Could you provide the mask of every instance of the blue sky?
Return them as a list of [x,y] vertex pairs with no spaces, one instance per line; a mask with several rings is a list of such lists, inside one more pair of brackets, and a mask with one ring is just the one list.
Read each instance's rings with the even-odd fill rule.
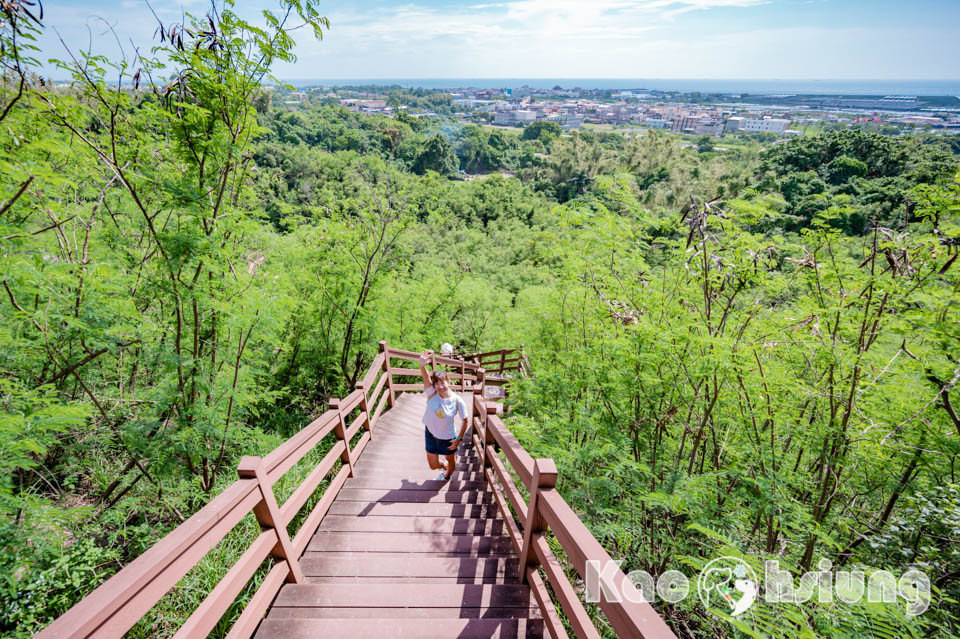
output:
[[[496,77],[605,78],[960,79],[960,0],[588,0],[482,0],[459,2],[434,0],[336,2],[320,9],[332,23],[322,42],[305,30],[296,33],[298,63],[275,68],[280,78],[397,78]],[[144,0],[65,0],[44,2],[46,32],[41,41],[41,59],[64,56],[56,31],[72,49],[86,49],[92,38],[94,51],[113,58],[121,48],[104,26],[110,23],[128,53],[132,42],[149,47],[156,25]],[[165,21],[185,11],[202,13],[209,3],[201,0],[150,0],[153,7]],[[238,12],[255,20],[259,8],[275,3],[238,0]]]

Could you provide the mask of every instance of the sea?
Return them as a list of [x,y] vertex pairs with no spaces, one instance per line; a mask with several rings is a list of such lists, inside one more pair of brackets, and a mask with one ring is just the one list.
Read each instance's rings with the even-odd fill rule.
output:
[[802,80],[770,79],[752,79],[586,78],[331,78],[319,79],[297,78],[280,78],[285,82],[301,87],[318,86],[398,85],[405,88],[419,88],[440,90],[455,88],[491,88],[516,89],[525,85],[534,88],[551,88],[559,86],[565,89],[608,89],[617,90],[644,89],[662,91],[738,94],[813,95],[851,95],[960,96],[960,80],[871,80],[806,79]]

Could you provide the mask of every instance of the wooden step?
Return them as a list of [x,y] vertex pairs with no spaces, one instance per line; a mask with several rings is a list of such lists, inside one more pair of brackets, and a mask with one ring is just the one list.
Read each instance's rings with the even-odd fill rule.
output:
[[267,618],[260,624],[255,639],[296,639],[341,638],[444,639],[539,639],[543,636],[543,621],[538,619],[433,619],[428,623],[415,619],[277,619]]
[[337,501],[359,501],[369,503],[379,503],[394,502],[417,503],[488,504],[495,502],[492,492],[466,491],[443,491],[405,490],[342,488],[337,496]]
[[425,517],[355,516],[328,514],[323,520],[318,530],[324,532],[383,532],[462,535],[481,535],[490,536],[506,534],[505,521],[498,519],[485,519],[438,517]]
[[311,539],[307,547],[307,551],[320,552],[331,552],[338,551],[361,552],[425,553],[430,554],[483,556],[492,555],[509,555],[515,551],[509,537],[503,536],[455,535],[432,535],[380,532],[318,532]]
[[[433,479],[439,473],[439,469],[430,469],[425,459],[413,461],[397,462],[386,464],[369,463],[362,461],[354,463],[355,477],[361,478],[370,475],[382,474],[390,476],[404,476],[413,479],[425,478]],[[478,463],[471,463],[467,464],[459,463],[455,466],[455,472],[466,473],[483,473],[483,467]]]
[[290,607],[309,608],[447,608],[456,611],[466,608],[529,608],[534,600],[527,585],[467,585],[461,584],[441,585],[376,584],[368,587],[358,584],[344,584],[340,586],[325,584],[287,584],[282,587],[273,604],[274,608]]
[[[422,446],[406,449],[368,448],[362,452],[357,461],[373,462],[382,464],[393,463],[399,461],[406,462],[410,461],[423,463],[425,464],[427,459],[426,452]],[[466,453],[458,452],[456,458],[457,463],[479,463],[479,456],[473,453]],[[446,457],[448,453],[444,453],[441,457]]]
[[[269,613],[267,619],[289,619],[293,618],[306,619],[348,618],[359,619],[442,619],[456,618],[511,619],[541,619],[542,615],[537,608],[523,607],[493,607],[486,606],[467,608],[441,607],[273,607]],[[371,582],[367,585],[355,584],[367,590],[385,585]],[[408,586],[419,587],[414,584],[402,583],[394,586]],[[308,584],[306,585],[328,585],[328,584]]]
[[[363,480],[370,479],[399,481],[405,479],[416,482],[426,482],[433,481],[439,471],[427,468],[424,464],[424,468],[376,469],[364,469],[356,468],[356,478]],[[484,482],[484,475],[479,471],[468,471],[457,468],[451,478],[451,482],[461,481]]]
[[518,578],[518,560],[514,558],[481,558],[473,557],[451,558],[439,558],[405,555],[390,557],[380,552],[372,562],[369,557],[345,558],[307,551],[300,559],[300,565],[305,575],[317,577],[337,577],[344,576],[394,578],[421,578],[425,577],[478,579],[486,577]]
[[[343,488],[358,488],[420,490],[436,492],[447,491],[483,491],[488,484],[484,481],[465,481],[452,478],[448,480],[414,480],[398,478],[386,478],[382,475],[362,474],[358,473],[357,477],[349,479],[345,482]],[[438,471],[432,471],[435,477]]]
[[314,584],[350,583],[359,584],[485,584],[519,584],[519,577],[484,577],[470,578],[448,577],[361,577],[345,576],[333,577],[322,576],[318,577],[305,577],[305,583]]
[[419,503],[391,502],[368,503],[355,501],[345,501],[335,500],[328,512],[330,514],[353,515],[423,516],[440,517],[462,517],[473,518],[500,517],[498,507],[494,504]]

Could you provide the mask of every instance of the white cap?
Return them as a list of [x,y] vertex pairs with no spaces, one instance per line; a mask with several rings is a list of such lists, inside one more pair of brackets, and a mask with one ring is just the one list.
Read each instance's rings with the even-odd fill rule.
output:
[[444,343],[441,347],[440,351],[442,355],[443,354],[452,354],[454,350],[452,345],[448,343]]

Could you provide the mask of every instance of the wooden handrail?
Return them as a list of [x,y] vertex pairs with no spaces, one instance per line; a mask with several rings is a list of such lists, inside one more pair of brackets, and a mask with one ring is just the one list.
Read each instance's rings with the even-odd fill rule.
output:
[[[250,638],[284,581],[303,581],[298,558],[352,470],[352,464],[370,439],[384,404],[395,400],[389,387],[381,396],[381,390],[391,383],[387,360],[395,353],[384,344],[355,390],[342,399],[331,399],[331,408],[263,458],[243,458],[237,471],[241,477],[187,520],[62,615],[37,635],[38,639],[77,639],[89,637],[121,637],[132,627],[249,513],[253,512],[264,529],[177,632],[176,637],[204,637],[209,633],[270,554],[282,560],[272,567],[228,634],[229,639]],[[332,432],[338,440],[282,505],[277,503],[272,486]],[[292,539],[288,538],[287,527],[340,460],[342,465],[317,503]],[[363,427],[365,432],[351,449],[352,439]],[[378,410],[371,415],[369,408],[380,396]],[[345,420],[354,412],[358,413],[347,428]]]
[[[249,639],[285,581],[302,582],[299,558],[348,477],[352,476],[354,463],[376,432],[376,425],[385,407],[395,405],[397,391],[422,391],[422,384],[394,384],[393,375],[411,375],[411,369],[393,368],[390,359],[417,360],[420,354],[391,348],[381,341],[380,350],[355,390],[342,399],[332,399],[328,410],[263,458],[243,458],[238,469],[239,478],[213,500],[38,634],[37,639],[78,639],[90,637],[121,637],[248,514],[253,512],[264,529],[177,632],[176,637],[203,637],[208,634],[268,557],[278,558],[227,634],[228,639]],[[474,439],[485,475],[521,563],[521,580],[529,584],[542,611],[545,625],[554,639],[567,636],[545,584],[549,583],[577,638],[600,637],[543,534],[550,528],[572,564],[584,579],[587,560],[610,561],[610,557],[555,489],[556,471],[551,460],[531,458],[498,416],[501,406],[484,398],[484,386],[491,371],[480,364],[487,356],[496,356],[495,372],[503,374],[505,363],[518,362],[514,369],[524,375],[530,368],[521,348],[476,354],[468,360],[436,357],[433,362],[460,369],[449,374],[474,395]],[[602,588],[600,606],[621,638],[664,639],[676,637],[648,603],[610,602]],[[277,502],[272,486],[332,432],[337,439],[282,505]],[[292,539],[286,529],[340,462],[341,466]],[[500,446],[509,465],[527,488],[531,498],[526,503],[494,446]],[[618,570],[611,583],[622,589],[627,576]],[[506,355],[519,352],[508,362]]]
[[[578,574],[585,580],[587,561],[596,560],[604,567],[612,559],[554,487],[558,475],[551,459],[532,459],[498,416],[499,404],[485,400],[482,388],[474,386],[474,424],[478,431],[473,438],[484,467],[485,475],[516,547],[516,530],[523,537],[517,550],[520,559],[521,579],[529,584],[538,602],[551,600],[536,567],[541,567],[577,638],[599,639],[600,635],[544,537],[545,531],[551,529]],[[601,588],[599,605],[619,636],[643,639],[676,639],[675,635],[649,603],[635,603],[625,596],[614,602],[609,598],[605,589]],[[500,447],[507,461],[530,495],[529,502],[522,504],[519,491],[495,451],[494,442]],[[552,637],[566,637],[564,627],[545,609],[544,622]],[[609,583],[621,593],[634,586],[618,568]]]

